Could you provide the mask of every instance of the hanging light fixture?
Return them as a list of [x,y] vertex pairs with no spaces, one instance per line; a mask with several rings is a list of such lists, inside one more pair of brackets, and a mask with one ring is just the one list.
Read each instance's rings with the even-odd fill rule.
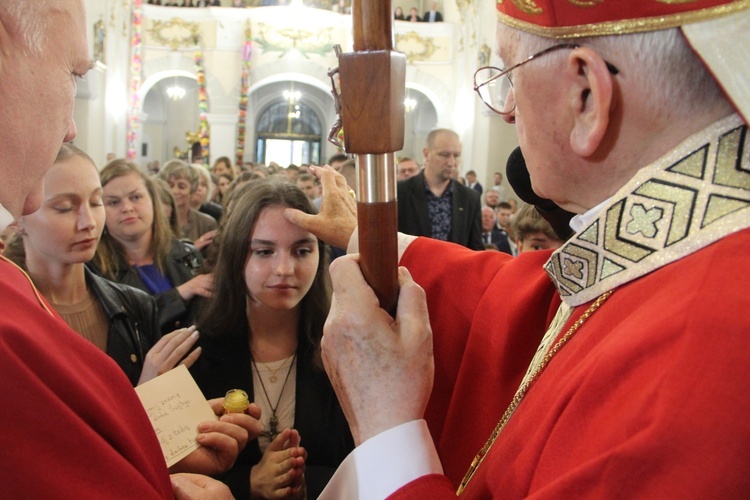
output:
[[301,99],[301,92],[299,91],[294,91],[292,87],[292,90],[284,90],[283,95],[284,99],[288,101],[289,103],[293,104],[297,102]]
[[186,94],[186,90],[184,88],[177,86],[172,86],[167,89],[167,93],[168,97],[174,101],[178,101],[184,98]]
[[405,113],[409,113],[415,110],[417,106],[417,100],[407,96],[404,101]]
[[182,87],[177,84],[177,81],[175,77],[173,84],[166,89],[167,96],[174,101],[178,101],[183,99],[186,95],[186,90]]

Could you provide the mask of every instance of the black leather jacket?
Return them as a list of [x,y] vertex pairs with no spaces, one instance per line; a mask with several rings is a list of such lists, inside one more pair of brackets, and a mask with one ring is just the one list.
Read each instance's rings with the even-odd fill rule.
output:
[[161,336],[160,334],[155,301],[150,295],[133,287],[112,282],[94,274],[89,268],[85,269],[87,285],[101,304],[109,323],[107,342],[107,353],[121,368],[135,387],[141,374],[145,357],[148,352]]
[[[156,301],[160,330],[162,334],[170,333],[176,329],[192,325],[193,315],[190,302],[183,301],[176,288],[196,276],[202,264],[202,256],[195,246],[190,243],[174,239],[167,258],[165,273],[175,288],[153,295]],[[122,260],[113,281],[134,287],[145,292],[150,293],[147,287],[134,268]],[[95,273],[99,271],[92,266]]]

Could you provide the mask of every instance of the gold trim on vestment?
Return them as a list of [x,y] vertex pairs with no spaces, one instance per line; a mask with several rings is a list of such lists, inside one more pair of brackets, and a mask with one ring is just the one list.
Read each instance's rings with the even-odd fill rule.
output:
[[738,114],[732,114],[689,138],[669,153],[652,164],[639,170],[633,178],[611,198],[608,205],[593,222],[572,237],[550,257],[544,267],[558,289],[562,300],[571,306],[584,304],[606,292],[689,255],[733,233],[750,227],[750,137],[747,126]]
[[[611,21],[571,26],[551,27],[542,26],[529,22],[520,20],[498,11],[498,20],[504,24],[522,31],[545,37],[560,39],[578,38],[592,36],[613,35],[653,31],[678,27],[683,25],[717,18],[736,13],[746,9],[750,8],[750,0],[740,0],[731,3],[695,11],[676,13],[662,16]],[[541,8],[536,11],[527,13],[539,14],[543,12]],[[592,6],[580,6],[589,10]]]

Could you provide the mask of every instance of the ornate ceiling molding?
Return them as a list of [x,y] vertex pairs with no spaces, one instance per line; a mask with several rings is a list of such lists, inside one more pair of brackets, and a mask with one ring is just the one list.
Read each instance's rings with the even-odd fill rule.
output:
[[303,30],[290,27],[279,29],[264,23],[258,23],[258,36],[252,39],[261,46],[263,52],[278,52],[281,58],[290,51],[295,50],[308,59],[310,55],[325,56],[333,51],[332,35],[333,27],[322,28],[316,31]]
[[154,41],[158,44],[168,46],[175,50],[180,47],[191,47],[197,45],[200,37],[200,24],[183,20],[179,18],[173,18],[168,21],[153,20],[147,31]]
[[395,49],[405,54],[408,62],[421,61],[428,61],[435,52],[436,47],[432,39],[428,37],[422,37],[415,32],[411,31],[403,35],[396,35],[396,40]]

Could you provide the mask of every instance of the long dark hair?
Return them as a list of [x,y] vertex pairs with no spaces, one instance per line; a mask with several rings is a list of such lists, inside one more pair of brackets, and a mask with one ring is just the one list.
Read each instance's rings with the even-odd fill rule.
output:
[[[212,298],[205,302],[197,323],[201,332],[214,336],[230,336],[245,330],[242,325],[247,323],[246,301],[247,287],[244,277],[244,270],[250,248],[250,236],[262,211],[268,207],[281,206],[298,209],[309,214],[317,213],[308,199],[299,188],[285,180],[269,179],[247,184],[237,193],[232,210],[216,239],[218,254],[212,270],[214,274],[214,292]],[[331,289],[325,243],[318,239],[319,263],[311,288],[301,301],[300,318],[298,328],[298,350],[301,355],[306,355],[315,367],[322,369],[320,354],[320,343],[324,324],[330,308]]]

